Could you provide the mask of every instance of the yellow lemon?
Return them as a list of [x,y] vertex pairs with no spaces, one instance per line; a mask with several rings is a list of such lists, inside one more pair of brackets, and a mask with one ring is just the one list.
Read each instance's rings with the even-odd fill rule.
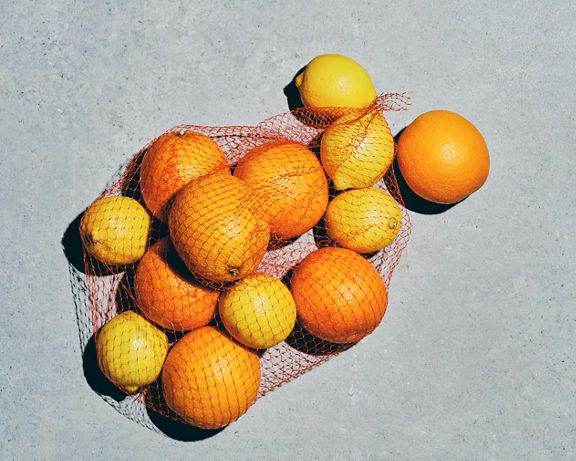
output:
[[342,190],[350,188],[363,188],[373,185],[382,178],[393,161],[394,155],[394,140],[384,116],[377,109],[360,116],[352,113],[342,116],[327,128],[322,138],[320,151],[322,163],[328,176],[333,180],[336,190]]
[[236,283],[221,295],[219,303],[219,312],[223,323],[229,333],[238,341],[246,346],[257,349],[262,349],[271,347],[286,339],[294,327],[297,315],[295,303],[290,291],[281,281],[270,275],[262,273],[254,273]]
[[80,223],[80,234],[84,247],[90,254],[103,263],[112,265],[119,264],[130,264],[139,260],[145,252],[150,226],[150,217],[142,205],[137,201],[129,197],[118,196],[98,199],[85,212]]
[[96,348],[99,367],[107,378],[113,383],[129,392],[134,392],[138,389],[151,383],[156,380],[160,373],[168,350],[168,339],[166,334],[139,315],[132,311],[126,311],[113,318],[96,333]]
[[368,72],[359,64],[351,58],[337,54],[325,54],[316,57],[310,61],[303,71],[296,77],[295,84],[299,91],[302,102],[305,106],[315,108],[333,107],[344,108],[363,108],[368,106],[376,100],[377,94]]
[[376,187],[348,190],[339,194],[329,203],[325,217],[327,233],[336,242],[344,247],[360,253],[367,253],[377,251],[384,248],[392,243],[398,234],[402,223],[402,214],[397,202],[386,192]]

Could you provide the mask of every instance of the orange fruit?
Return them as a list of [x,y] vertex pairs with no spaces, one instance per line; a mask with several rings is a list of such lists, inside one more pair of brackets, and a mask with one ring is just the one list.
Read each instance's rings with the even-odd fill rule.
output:
[[418,195],[429,201],[444,204],[450,204],[458,202],[477,190],[483,185],[489,174],[490,162],[488,150],[484,138],[475,126],[463,117],[453,112],[442,110],[433,110],[419,116],[402,132],[397,147],[397,158],[400,171],[408,186]]
[[230,173],[230,167],[224,153],[216,143],[209,137],[197,132],[183,130],[181,131],[162,134],[150,147],[143,158],[140,173],[140,187],[143,199],[146,205],[155,217],[161,221],[166,222],[165,209],[168,201],[178,190],[192,179],[206,174],[218,172],[225,173]]
[[257,397],[261,375],[259,358],[257,354],[243,346],[213,327],[205,326],[189,332],[175,344],[168,354],[163,367],[162,376],[163,394],[168,407],[190,424],[205,429],[218,429],[235,421],[247,411]]
[[326,247],[312,252],[297,265],[291,280],[291,290],[296,304],[298,317],[301,325],[314,336],[333,343],[348,343],[358,341],[372,332],[380,323],[385,313],[387,305],[387,291],[385,283],[377,271],[368,260],[352,250],[335,247]]
[[168,215],[168,227],[173,244],[181,258],[190,270],[209,280],[217,282],[230,282],[246,276],[255,270],[265,254],[270,237],[269,225],[258,209],[260,196],[247,182],[234,176],[223,174],[212,174],[194,179],[175,194]]
[[264,198],[263,209],[269,222],[272,235],[280,239],[289,239],[300,235],[312,228],[322,217],[328,202],[328,183],[321,164],[315,154],[302,144],[289,141],[272,141],[254,148],[239,161],[233,175],[250,183],[262,192]]
[[148,249],[139,263],[134,276],[134,289],[139,308],[148,319],[165,328],[179,331],[190,330],[208,324],[213,317],[216,309],[219,293],[202,286],[195,280],[176,253],[169,239],[165,237],[158,241]]

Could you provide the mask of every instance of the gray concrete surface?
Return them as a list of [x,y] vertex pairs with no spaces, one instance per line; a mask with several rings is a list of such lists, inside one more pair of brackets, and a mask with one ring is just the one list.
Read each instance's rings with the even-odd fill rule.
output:
[[[444,2],[440,1],[330,2],[133,1],[109,2],[24,0],[2,2],[0,18],[0,230],[1,234],[0,321],[0,459],[84,459],[551,460],[576,460],[575,283],[576,133],[574,129],[576,12],[573,2]],[[82,358],[83,338],[79,332],[71,270],[61,242],[69,226],[141,146],[170,127],[182,123],[210,125],[250,125],[288,109],[283,88],[313,56],[333,51],[353,57],[367,68],[380,92],[404,91],[413,99],[409,110],[389,115],[394,134],[427,109],[446,108],[466,116],[483,132],[493,159],[490,176],[482,190],[441,214],[412,213],[413,234],[392,281],[388,313],[378,331],[357,346],[259,400],[240,421],[204,440],[133,422],[100,397],[86,380]]]

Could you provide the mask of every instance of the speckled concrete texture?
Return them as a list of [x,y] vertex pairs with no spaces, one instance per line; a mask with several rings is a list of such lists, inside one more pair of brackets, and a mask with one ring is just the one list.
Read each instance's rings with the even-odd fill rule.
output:
[[[576,265],[574,231],[576,224],[575,88],[576,8],[573,2],[326,1],[262,2],[148,0],[112,2],[22,0],[3,2],[0,17],[0,237],[0,326],[0,459],[35,460],[89,459],[420,460],[576,460]],[[445,211],[412,206],[412,237],[392,280],[388,313],[378,330],[356,346],[259,400],[241,420],[211,436],[151,422],[147,428],[122,414],[113,395],[106,402],[91,384],[82,351],[87,338],[78,332],[85,319],[76,307],[83,294],[74,291],[74,255],[65,252],[67,230],[143,144],[176,124],[251,125],[289,109],[284,87],[312,57],[327,52],[345,53],[365,66],[380,93],[405,91],[412,103],[407,111],[389,114],[394,135],[422,112],[443,107],[470,119],[484,135],[492,157],[490,176],[483,189]]]

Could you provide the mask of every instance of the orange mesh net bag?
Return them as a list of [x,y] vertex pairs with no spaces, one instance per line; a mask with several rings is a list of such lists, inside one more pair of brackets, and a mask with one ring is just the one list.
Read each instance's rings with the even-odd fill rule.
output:
[[[256,126],[213,127],[180,125],[155,138],[133,157],[120,176],[84,213],[79,226],[83,245],[88,306],[94,338],[96,361],[103,375],[123,393],[131,396],[132,408],[146,408],[159,415],[203,429],[221,429],[241,417],[258,398],[360,341],[377,328],[386,312],[390,279],[410,235],[410,222],[391,167],[395,145],[384,115],[386,111],[404,109],[407,101],[402,94],[386,94],[366,109],[333,112],[298,109],[268,119]],[[137,421],[141,412],[130,410]]]

